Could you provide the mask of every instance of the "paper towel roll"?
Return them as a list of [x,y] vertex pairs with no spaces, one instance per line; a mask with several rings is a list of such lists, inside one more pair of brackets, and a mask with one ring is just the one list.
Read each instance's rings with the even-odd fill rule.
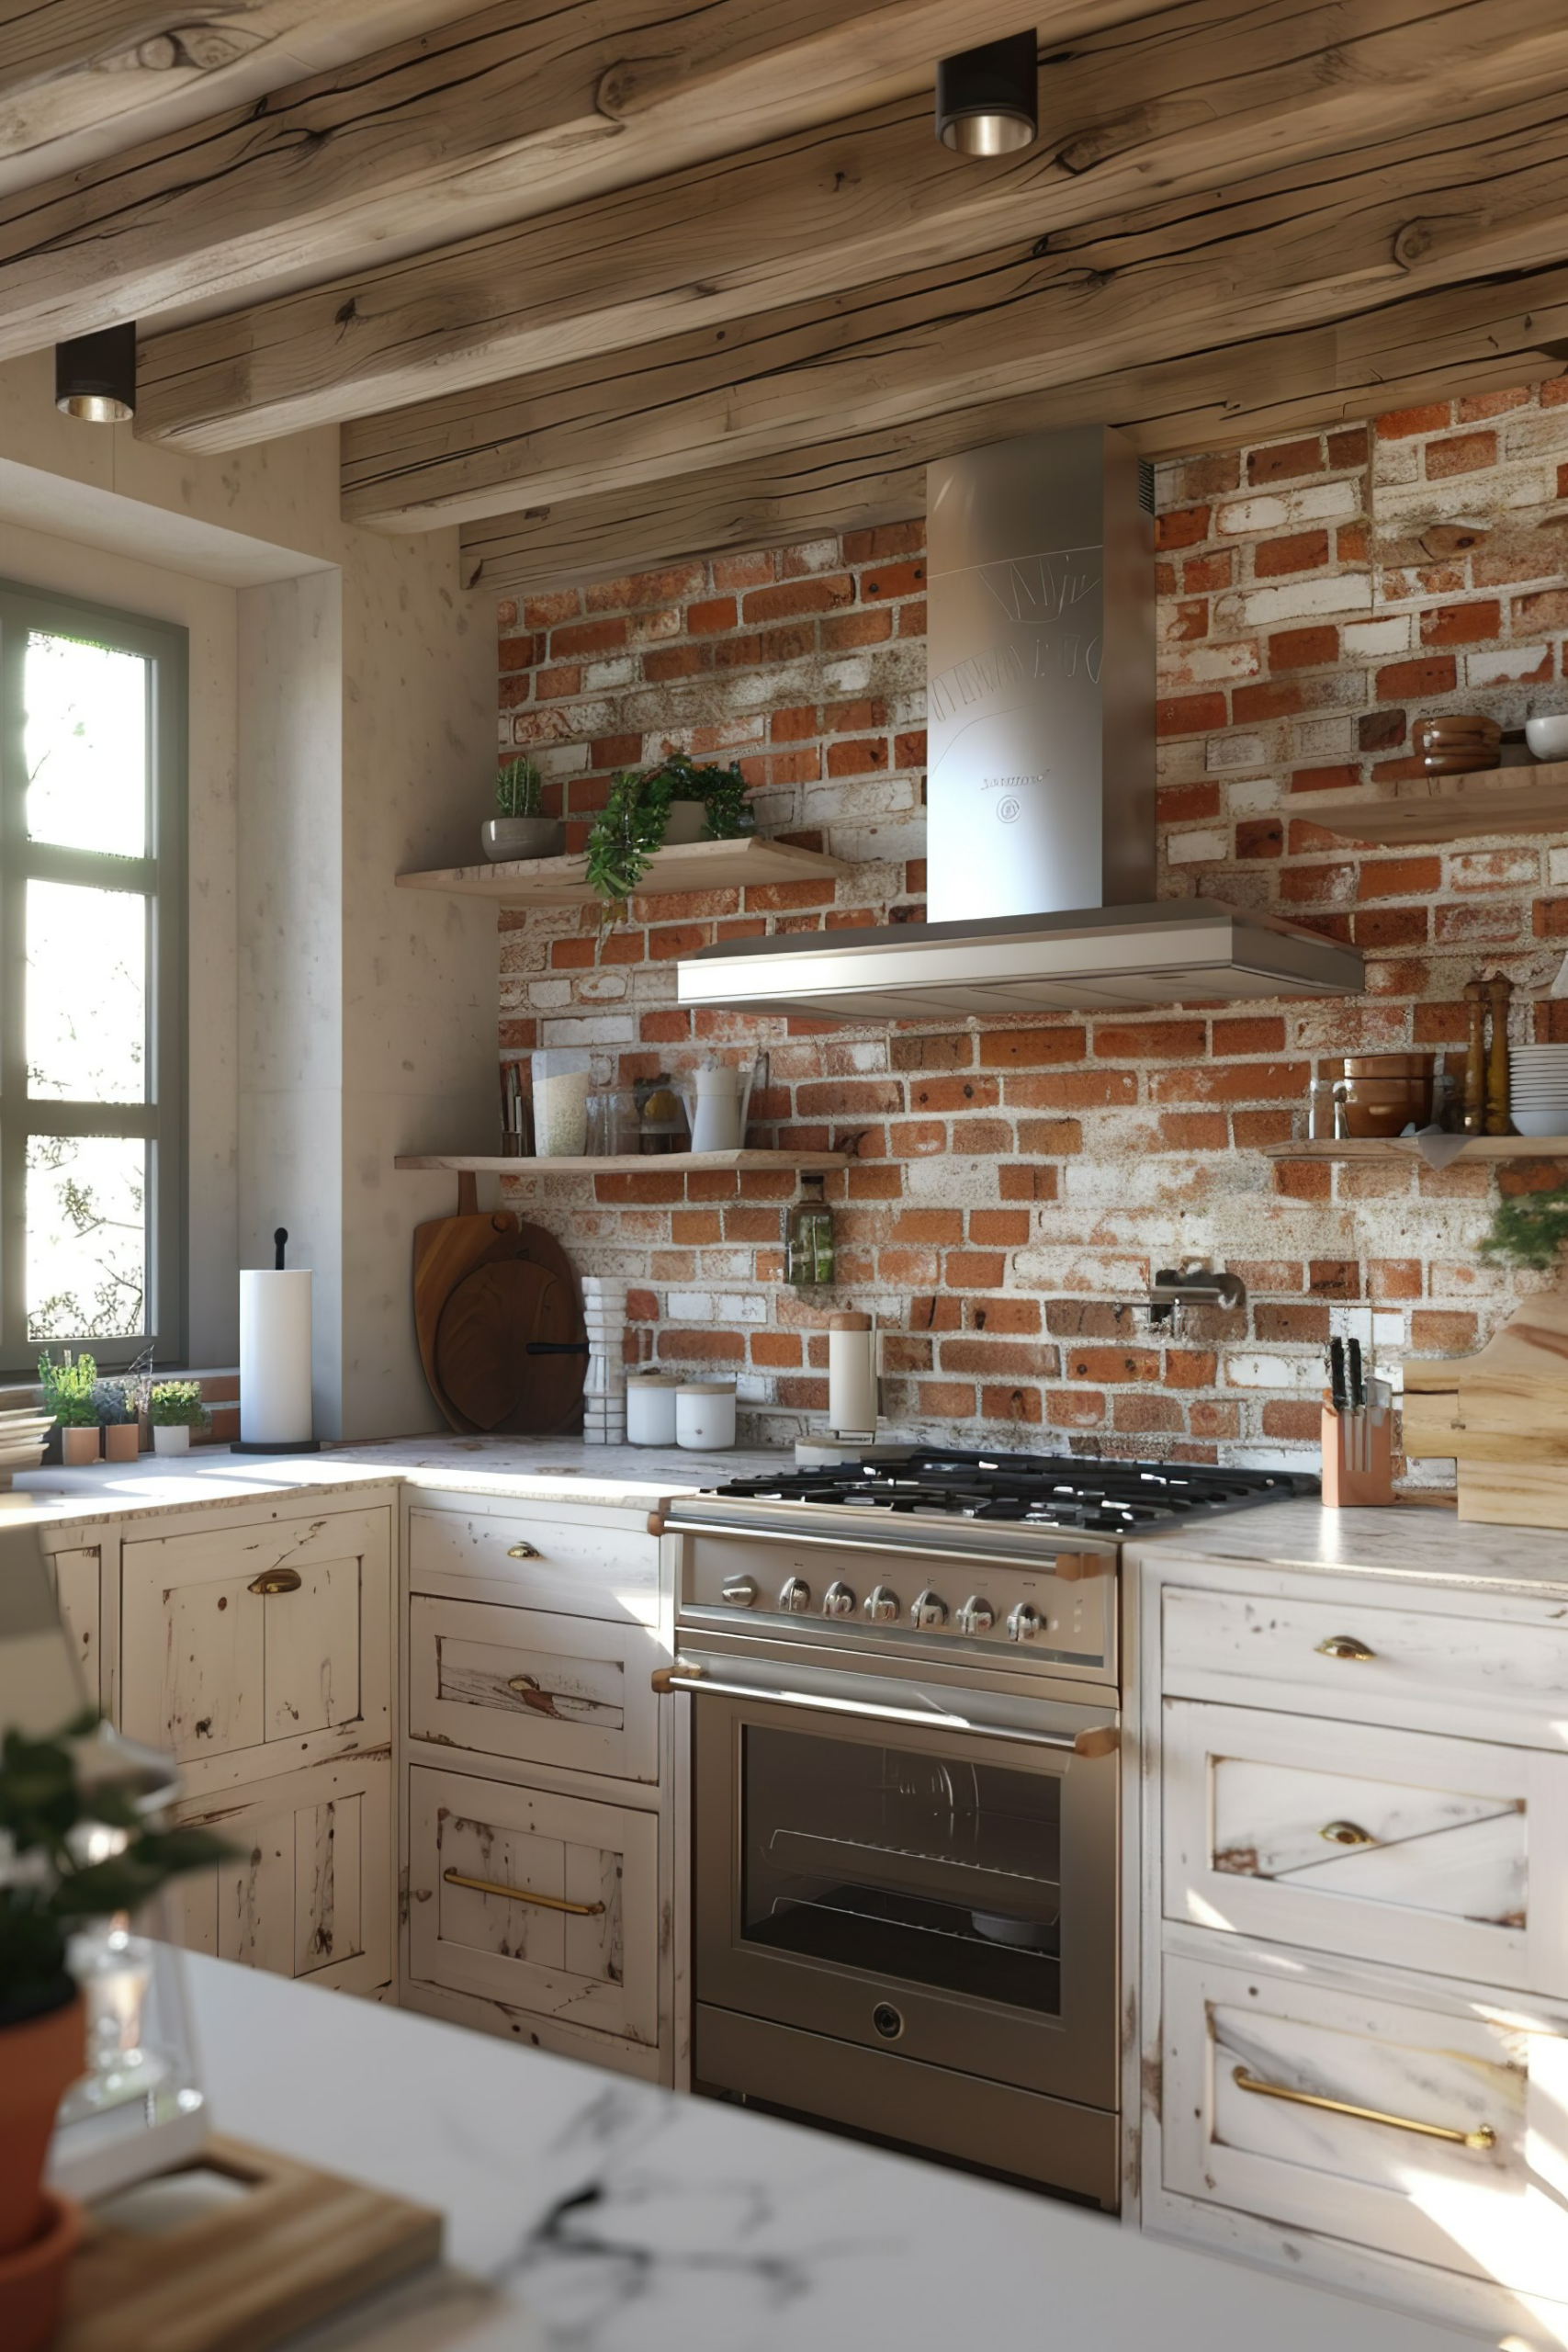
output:
[[241,1271],[240,1407],[242,1443],[283,1445],[310,1442],[312,1432],[311,1369],[311,1272],[306,1269],[249,1270]]
[[871,1435],[877,1424],[876,1380],[876,1335],[870,1315],[851,1311],[832,1314],[829,1327],[829,1428],[835,1434]]

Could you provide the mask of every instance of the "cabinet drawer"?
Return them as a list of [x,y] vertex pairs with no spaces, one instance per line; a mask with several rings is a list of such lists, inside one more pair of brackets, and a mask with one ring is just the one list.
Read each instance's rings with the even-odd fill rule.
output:
[[409,1585],[414,1593],[542,1609],[558,1614],[655,1624],[659,1610],[659,1544],[641,1520],[563,1507],[555,1511],[509,1510],[503,1514],[412,1509],[409,1515]]
[[[1536,2294],[1560,2297],[1568,2270],[1568,2042],[1491,2010],[1448,2014],[1394,1998],[1170,1957],[1165,1962],[1163,2172],[1169,2190]],[[1247,2084],[1371,2111],[1374,2120],[1243,2086]]]
[[1543,1993],[1568,1993],[1568,1915],[1560,1894],[1568,1867],[1568,1758],[1398,1731],[1321,1723],[1303,1717],[1168,1701],[1164,1709],[1165,1914],[1168,1917],[1333,1952]]
[[383,1510],[228,1528],[126,1544],[122,1556],[121,1728],[175,1757],[192,1792],[294,1769],[308,1761],[387,1744],[389,1738],[390,1559],[389,1514]]
[[173,1939],[181,1946],[288,1976],[362,1989],[383,1983],[392,1974],[390,1758],[384,1755],[312,1770],[269,1784],[260,1795],[216,1806],[183,1804],[178,1818],[208,1826],[232,1849],[214,1869],[175,1882],[167,1896]]
[[1305,1712],[1350,1721],[1427,1728],[1555,1748],[1568,1747],[1568,1629],[1447,1612],[1372,1607],[1326,1592],[1321,1600],[1168,1586],[1163,1595],[1163,1689],[1172,1695]]
[[658,1821],[652,1815],[415,1767],[409,1773],[409,1973],[413,1980],[498,2000],[545,2017],[558,2016],[649,2047],[658,2042]]
[[479,1752],[650,1783],[658,1781],[657,1706],[650,1676],[664,1656],[655,1635],[645,1626],[414,1595],[409,1611],[410,1736]]

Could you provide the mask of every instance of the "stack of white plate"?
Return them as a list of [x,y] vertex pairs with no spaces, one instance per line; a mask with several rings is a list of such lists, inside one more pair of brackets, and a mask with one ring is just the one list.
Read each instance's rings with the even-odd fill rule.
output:
[[1568,1136],[1568,1044],[1529,1045],[1513,1049],[1510,1067],[1510,1114],[1518,1135],[1530,1137]]
[[584,1320],[590,1352],[584,1388],[584,1441],[591,1443],[623,1444],[626,1441],[626,1378],[623,1353],[627,1283],[624,1278],[585,1276],[581,1284]]
[[0,1410],[0,1491],[9,1487],[16,1473],[35,1469],[40,1464],[54,1415],[33,1408]]

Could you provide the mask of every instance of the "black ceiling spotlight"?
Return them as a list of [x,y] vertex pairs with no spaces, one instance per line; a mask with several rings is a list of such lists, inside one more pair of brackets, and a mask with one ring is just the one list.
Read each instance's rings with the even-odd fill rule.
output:
[[55,405],[63,414],[96,423],[121,423],[134,415],[136,375],[136,323],[131,322],[62,342],[55,346]]
[[1038,133],[1037,39],[1033,28],[943,59],[938,65],[936,90],[936,129],[941,142],[966,156],[995,156],[1017,152],[1032,143]]

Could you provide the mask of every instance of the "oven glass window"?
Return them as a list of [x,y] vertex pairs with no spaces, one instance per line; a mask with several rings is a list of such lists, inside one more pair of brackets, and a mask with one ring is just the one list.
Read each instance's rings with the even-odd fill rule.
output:
[[958,1762],[897,1747],[748,1724],[744,1731],[742,1934],[752,1944],[1052,2015],[1060,2015],[1060,1911],[1061,1779],[1048,1772],[1019,1770],[993,1761]]

